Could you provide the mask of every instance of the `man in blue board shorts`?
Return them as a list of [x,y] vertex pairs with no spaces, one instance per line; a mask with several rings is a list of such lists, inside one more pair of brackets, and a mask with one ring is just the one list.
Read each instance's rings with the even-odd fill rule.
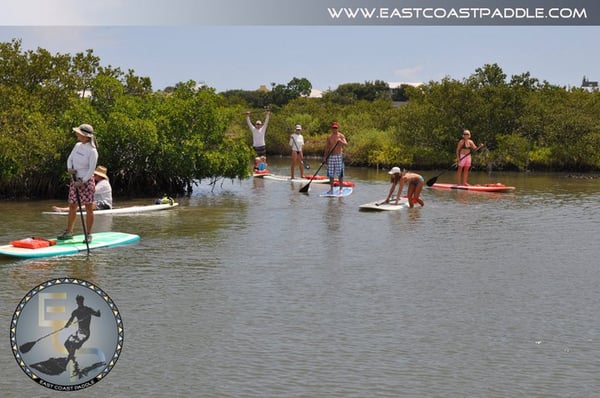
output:
[[343,187],[344,166],[343,157],[343,148],[348,144],[344,135],[338,130],[339,126],[337,122],[333,122],[331,126],[332,132],[327,138],[323,162],[327,162],[327,175],[330,180],[330,189],[328,193],[333,193],[334,189],[334,183],[336,176],[339,181],[340,193]]

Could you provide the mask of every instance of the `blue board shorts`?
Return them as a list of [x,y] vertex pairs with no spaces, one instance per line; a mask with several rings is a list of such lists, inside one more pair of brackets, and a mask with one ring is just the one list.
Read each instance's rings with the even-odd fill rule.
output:
[[335,178],[336,177],[340,178],[344,176],[344,169],[343,154],[335,154],[337,155],[332,155],[328,158],[327,165],[327,176],[331,178]]

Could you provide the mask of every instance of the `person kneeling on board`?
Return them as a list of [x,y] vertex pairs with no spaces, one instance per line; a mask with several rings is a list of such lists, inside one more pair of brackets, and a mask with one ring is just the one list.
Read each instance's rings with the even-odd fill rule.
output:
[[394,167],[387,173],[391,175],[390,181],[391,185],[388,195],[383,203],[389,203],[392,197],[394,191],[397,185],[398,189],[396,196],[395,205],[398,205],[404,185],[408,183],[407,194],[408,202],[410,208],[414,207],[414,203],[419,203],[423,207],[424,203],[420,196],[424,183],[424,178],[419,174],[402,170],[398,167]]

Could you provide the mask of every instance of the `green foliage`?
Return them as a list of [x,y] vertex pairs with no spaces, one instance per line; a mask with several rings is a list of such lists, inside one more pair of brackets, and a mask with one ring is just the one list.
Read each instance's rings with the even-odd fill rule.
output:
[[294,77],[287,85],[271,83],[271,90],[254,90],[250,91],[242,90],[230,90],[223,93],[230,103],[243,101],[248,104],[250,108],[264,108],[273,106],[278,107],[284,106],[293,100],[302,97],[306,97],[310,95],[312,88],[310,81],[305,78],[298,78]]
[[502,134],[497,137],[497,148],[494,152],[494,158],[490,159],[493,164],[494,168],[504,168],[508,166],[516,167],[520,170],[526,170],[528,165],[529,149],[529,143],[527,139],[519,134],[514,133],[512,134]]
[[408,165],[412,163],[412,155],[411,151],[401,144],[395,143],[392,138],[392,134],[374,129],[366,129],[355,132],[354,137],[351,141],[352,144],[348,150],[346,158],[347,162],[369,166],[380,167],[392,167],[396,165]]
[[[93,124],[98,142],[99,162],[108,168],[115,195],[190,193],[194,185],[207,178],[213,183],[221,178],[247,178],[252,151],[241,138],[227,134],[233,115],[213,89],[202,87],[192,81],[179,83],[170,93],[152,92],[150,79],[136,76],[131,69],[125,75],[119,68],[103,67],[91,50],[74,55],[51,55],[44,50],[22,52],[20,40],[0,44],[0,119],[0,197],[53,197],[66,194],[65,179],[66,160],[76,141],[72,128],[83,123]],[[297,90],[304,91],[303,80],[295,82]]]
[[[446,167],[455,160],[455,150],[463,129],[470,129],[475,143],[486,143],[486,147],[475,159],[475,166],[520,170],[600,170],[600,92],[558,87],[532,77],[528,72],[508,77],[497,64],[486,64],[462,81],[448,77],[416,87],[406,86],[393,90],[384,82],[347,83],[325,93],[322,99],[306,98],[313,87],[307,79],[294,77],[287,85],[271,83],[271,90],[254,91],[234,90],[219,94],[215,90],[192,81],[182,82],[163,91],[153,92],[151,79],[110,66],[103,66],[92,50],[75,54],[51,54],[43,49],[23,51],[19,39],[0,45],[0,197],[54,197],[66,194],[65,175],[66,159],[76,141],[72,128],[82,123],[93,124],[99,145],[99,163],[107,166],[116,195],[190,193],[194,185],[206,181],[213,184],[223,178],[246,178],[253,158],[252,139],[245,122],[245,111],[250,110],[255,118],[264,119],[265,106],[273,110],[266,137],[268,155],[290,154],[289,137],[297,123],[303,126],[306,155],[322,157],[331,122],[337,121],[349,142],[346,152],[347,163],[351,165],[420,168]],[[391,100],[406,101],[396,107]]]
[[351,104],[357,101],[391,100],[392,96],[392,92],[387,83],[379,80],[367,81],[364,83],[347,83],[339,85],[335,90],[325,93],[324,96],[326,99],[339,104]]

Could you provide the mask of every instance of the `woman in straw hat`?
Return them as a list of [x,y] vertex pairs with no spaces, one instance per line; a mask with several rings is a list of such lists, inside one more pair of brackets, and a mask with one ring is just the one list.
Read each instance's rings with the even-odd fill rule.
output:
[[95,185],[94,204],[94,210],[98,209],[99,210],[112,209],[112,188],[109,181],[109,177],[107,175],[107,168],[103,166],[98,166],[94,172]]
[[67,240],[72,238],[78,204],[79,200],[85,206],[86,212],[86,231],[87,235],[84,238],[84,243],[90,243],[92,238],[91,233],[94,221],[93,208],[94,203],[95,183],[93,176],[96,168],[98,156],[96,140],[95,140],[93,127],[88,124],[83,124],[73,129],[78,140],[70,154],[67,160],[67,170],[73,177],[70,182],[68,199],[69,209],[67,228],[62,234],[57,237],[58,240]]

